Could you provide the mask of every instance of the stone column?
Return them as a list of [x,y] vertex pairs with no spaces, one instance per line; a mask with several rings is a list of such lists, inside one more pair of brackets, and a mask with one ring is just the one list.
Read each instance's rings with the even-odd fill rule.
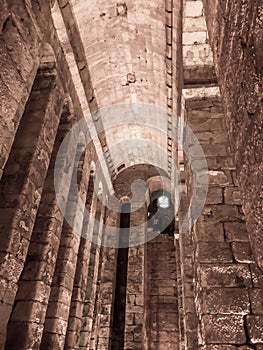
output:
[[37,75],[13,144],[8,161],[4,170],[0,185],[1,199],[0,215],[1,219],[0,261],[0,288],[3,292],[0,305],[0,348],[4,346],[6,327],[13,305],[19,278],[23,269],[33,228],[43,189],[45,177],[47,172],[63,105],[64,93],[56,76],[56,71],[54,66],[44,66],[40,68]]
[[[106,217],[105,224],[111,227],[109,230],[106,225],[103,235],[102,259],[101,270],[101,275],[100,290],[98,298],[99,302],[100,315],[97,332],[97,349],[104,350],[109,350],[111,341],[111,330],[113,318],[114,299],[116,278],[116,272],[118,249],[116,248],[112,248],[111,245],[116,246],[119,238],[118,231],[119,233],[119,223],[120,217],[118,207],[116,211],[106,210]],[[112,229],[114,232],[113,236],[111,235]]]
[[[126,302],[125,325],[124,348],[125,350],[138,349],[143,349],[145,340],[144,337],[144,286],[145,282],[144,277],[144,253],[145,249],[144,245],[138,245],[140,246],[129,247],[128,256],[127,281],[126,292]],[[130,243],[133,244],[132,232],[134,231],[141,236],[145,238],[145,223],[147,215],[145,206],[135,212],[131,212],[130,217]],[[140,232],[138,233],[136,226],[140,226]]]
[[101,245],[103,230],[104,218],[105,212],[105,208],[100,201],[99,198],[97,204],[97,209],[95,214],[96,223],[93,229],[93,241],[89,248],[89,258],[88,269],[86,279],[85,293],[83,303],[83,307],[81,316],[80,333],[80,339],[79,348],[83,348],[96,349],[96,341],[95,337],[92,337],[92,331],[97,328],[97,313],[94,312],[97,310],[98,296],[98,287],[99,283],[98,278],[99,273]]
[[95,214],[96,206],[96,197],[94,193],[94,173],[89,178],[89,180],[86,201],[86,209],[90,213],[91,217],[84,219],[82,230],[82,236],[80,240],[80,244],[78,253],[78,257],[76,271],[70,309],[67,333],[65,343],[65,348],[78,348],[80,339],[80,332],[82,321],[82,317],[86,291],[87,285],[87,278],[89,270],[90,253],[91,245],[91,241],[87,239],[89,235],[93,230],[93,225],[94,221],[92,219]]
[[194,249],[193,240],[190,227],[188,232],[181,233],[181,225],[182,225],[189,208],[190,202],[190,195],[182,193],[180,205],[180,209],[178,214],[179,222],[179,238],[176,243],[177,251],[177,274],[181,276],[178,282],[178,297],[180,317],[179,321],[180,327],[180,350],[191,349],[195,349],[198,347],[197,316],[195,305],[195,295],[193,286],[194,270]]
[[158,349],[163,350],[168,349],[179,350],[179,326],[178,303],[178,296],[175,253],[174,238],[164,234],[160,234],[151,241],[147,243],[147,253],[146,272],[145,276],[147,285],[147,295],[145,296],[147,308],[146,310],[147,314],[147,331],[148,349]]
[[[68,320],[70,309],[71,299],[73,290],[75,273],[77,264],[77,259],[80,241],[80,235],[83,225],[83,208],[79,206],[76,201],[75,194],[70,194],[67,201],[66,212],[67,218],[71,217],[73,222],[78,228],[78,232],[75,232],[73,228],[64,220],[58,252],[57,254],[56,265],[53,277],[46,316],[42,340],[40,348],[43,349],[63,349],[68,325]],[[87,178],[87,174],[84,171],[80,179],[78,195],[79,194],[81,197],[83,203],[86,203],[87,189],[87,185],[85,182]],[[78,164],[75,160],[74,169],[77,173]],[[86,191],[80,191],[81,187],[83,190],[83,181],[85,184]],[[90,161],[86,157],[84,163]],[[83,152],[82,146],[77,152],[79,151]],[[77,155],[75,159],[79,159]]]
[[[1,35],[0,49],[1,63],[1,80],[0,87],[1,91],[0,102],[1,107],[0,130],[0,179],[9,156],[15,136],[34,82],[41,58],[44,33],[40,30],[41,22],[46,24],[48,20],[49,4],[45,3],[41,3],[40,7],[41,9],[38,13],[37,21],[32,19],[36,16],[35,10],[30,3],[13,3],[6,0],[1,1],[1,17],[0,21]],[[44,50],[44,54],[48,53]]]
[[[61,143],[65,135],[70,129],[75,119],[71,109],[69,100],[66,100],[60,122],[50,163],[36,220],[33,231],[23,272],[18,285],[18,291],[16,297],[16,303],[8,327],[7,348],[17,348],[18,346],[26,348],[32,348],[40,345],[44,324],[45,317],[52,279],[55,267],[63,221],[63,216],[57,204],[54,186],[54,169],[57,153]],[[19,346],[17,336],[19,334]]]

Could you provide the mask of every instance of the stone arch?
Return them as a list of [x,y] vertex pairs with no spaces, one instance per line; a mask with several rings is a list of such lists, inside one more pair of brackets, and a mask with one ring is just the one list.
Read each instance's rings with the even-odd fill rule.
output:
[[40,52],[40,66],[43,65],[48,64],[53,65],[56,63],[56,59],[53,47],[47,42],[45,43],[44,43]]

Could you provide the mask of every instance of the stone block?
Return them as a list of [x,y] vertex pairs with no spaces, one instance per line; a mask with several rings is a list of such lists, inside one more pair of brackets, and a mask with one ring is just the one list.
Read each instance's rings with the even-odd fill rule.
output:
[[204,210],[203,209],[202,217],[203,217],[205,221],[211,220],[215,221],[222,222],[236,221],[241,219],[241,215],[239,212],[237,207],[235,206],[227,205],[224,204],[220,205],[212,205],[206,206]]
[[209,174],[208,172],[209,178],[209,185],[229,186],[230,186],[234,185],[233,184],[232,178],[230,172],[227,170],[220,170],[222,171],[214,170],[209,170]]
[[248,292],[246,289],[234,288],[214,288],[210,289],[205,289],[202,298],[202,312],[209,314],[236,314],[245,315],[250,312],[250,305]]
[[[221,132],[223,124],[222,123],[222,119],[220,118],[207,118],[206,114],[204,111],[200,110],[200,115],[192,115],[192,111],[188,112],[187,121],[188,124],[191,128],[193,132],[198,134],[204,132]],[[190,145],[191,140],[187,140],[187,141]]]
[[263,315],[263,289],[255,288],[249,291],[252,311],[253,314],[258,314]]
[[250,245],[250,243],[246,242],[233,242],[232,245],[232,250],[236,261],[242,263],[253,263],[254,261]]
[[5,330],[7,325],[7,323],[10,317],[12,309],[12,305],[4,304],[5,303],[0,303],[0,316],[1,314],[0,323],[0,328],[1,330]]
[[6,279],[0,279],[0,287],[1,285],[0,292],[0,299],[1,303],[6,304],[12,305],[14,301],[18,287],[16,283],[7,281]]
[[250,315],[246,317],[246,322],[248,331],[249,339],[250,340],[252,344],[261,343],[263,343],[263,315]]
[[225,202],[226,204],[230,204],[241,205],[241,200],[240,193],[238,187],[227,187],[224,191],[224,196]]
[[207,32],[205,31],[201,31],[199,32],[189,32],[191,33],[184,32],[183,35],[183,45],[190,45],[205,44],[207,40]]
[[195,304],[194,299],[189,297],[185,297],[184,300],[184,307],[185,313],[195,313],[196,309],[195,311]]
[[223,242],[200,242],[198,245],[198,259],[200,263],[221,262],[232,262],[233,258],[229,243]]
[[237,347],[233,345],[226,345],[220,344],[222,345],[208,345],[201,349],[202,350],[237,350]]
[[[214,132],[216,131],[206,131],[204,132],[196,132],[195,135],[202,146],[202,144],[223,144],[228,145],[228,137],[226,131],[221,131]],[[200,110],[200,111],[196,110],[191,112],[191,120],[195,117],[202,118],[206,117],[208,119],[214,119],[221,118],[223,117],[221,113],[210,113],[212,112],[204,111]]]
[[255,265],[257,264],[252,264],[250,265],[252,278],[253,284],[253,286],[257,288],[263,288],[263,276],[262,271]]
[[249,240],[246,225],[245,223],[235,222],[225,222],[224,225],[225,232],[227,241],[230,242],[234,241],[239,242],[249,242]]
[[252,283],[251,280],[251,276],[249,266],[245,264],[240,265],[232,264],[219,264],[213,263],[215,264],[211,264],[201,265],[200,267],[201,287],[237,287],[242,288],[251,287]]
[[224,235],[223,224],[218,222],[210,221],[205,222],[201,220],[198,220],[195,231],[196,232],[196,236],[198,241],[209,242],[224,242]]
[[26,323],[15,322],[10,325],[8,333],[7,340],[8,347],[16,349],[22,349],[39,348],[40,346],[43,329],[43,326],[38,324]]
[[186,330],[189,331],[189,330],[192,331],[196,330],[198,325],[198,319],[196,314],[194,313],[188,313],[187,315],[186,313],[185,320]]
[[189,349],[196,349],[198,346],[198,336],[196,331],[186,331],[185,336],[187,347]]
[[57,338],[60,338],[60,336],[64,336],[66,335],[67,325],[67,320],[59,319],[59,322],[55,322],[58,320],[51,318],[46,318],[45,323],[45,329],[46,333],[50,333],[55,334]]
[[185,282],[184,285],[184,296],[189,298],[193,298],[194,296],[194,290],[193,283]]
[[[196,45],[184,45],[183,48],[183,55],[184,59],[185,67],[198,66],[207,65],[213,66],[213,57],[211,48],[209,44],[200,44]],[[210,131],[211,129],[212,128],[207,127],[206,131]],[[201,127],[200,129],[195,131],[202,131]],[[218,130],[223,130],[223,128],[222,129],[216,129]],[[223,122],[222,125],[223,126]]]
[[203,31],[207,31],[207,28],[204,15],[203,17],[190,18],[192,17],[188,18],[188,17],[184,19],[183,27],[183,31],[186,32],[194,32]]
[[68,320],[68,331],[75,331],[81,329],[82,320],[80,318],[72,316],[70,316]]
[[75,344],[79,343],[78,342],[78,334],[75,332],[69,330],[68,329],[66,338],[65,343],[65,348],[72,349],[74,349]]
[[3,253],[3,258],[1,257],[0,261],[1,261],[0,265],[1,269],[1,277],[5,278],[6,279],[12,283],[16,283],[18,280],[20,276],[23,269],[23,263],[11,254],[7,254]]
[[204,337],[206,342],[212,344],[224,343],[227,344],[244,344],[246,341],[246,337],[245,333],[243,316],[239,315],[205,315],[202,320],[202,325]]
[[218,156],[216,157],[206,157],[208,168],[212,170],[219,170],[219,171],[223,169],[230,170],[233,168],[233,160],[231,156]]
[[203,14],[203,5],[202,1],[198,1],[198,0],[196,1],[187,1],[185,4],[185,17],[201,17]]
[[222,204],[223,202],[223,196],[222,189],[217,187],[210,187],[207,194],[206,203],[207,205],[212,204]]
[[15,306],[15,307],[12,314],[12,320],[15,322],[33,322],[43,324],[45,319],[45,315],[44,311],[46,307],[42,304],[38,302],[32,301],[19,301]]
[[68,319],[69,311],[69,305],[66,305],[62,302],[50,302],[49,305],[47,313],[47,317],[50,318],[58,318],[66,320]]
[[[189,95],[194,94],[194,88],[190,88],[196,85],[197,83],[197,86],[204,85],[208,83],[211,84],[216,84],[217,81],[217,77],[213,66],[211,65],[203,65],[201,66],[184,66],[183,73],[184,83],[184,87],[187,92],[186,94]],[[203,91],[203,95],[208,90],[203,90],[200,87],[199,93],[202,94],[202,90]]]
[[40,281],[20,281],[19,286],[19,288],[16,296],[16,300],[27,300],[38,301],[41,303],[47,304],[49,296],[50,286],[46,285],[44,282]]

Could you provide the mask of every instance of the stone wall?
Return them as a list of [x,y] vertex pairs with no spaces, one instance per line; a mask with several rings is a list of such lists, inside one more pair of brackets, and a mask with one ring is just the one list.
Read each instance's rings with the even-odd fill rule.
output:
[[146,285],[146,331],[148,346],[146,349],[168,349],[179,350],[179,331],[178,308],[178,298],[177,277],[174,240],[173,238],[163,234],[158,236],[146,244]]
[[[183,281],[187,282],[184,286],[183,304],[184,310],[184,327],[186,349],[234,349],[238,347],[245,349],[260,349],[262,344],[263,324],[261,309],[263,291],[261,281],[260,273],[252,256],[250,244],[236,179],[236,171],[232,160],[230,146],[220,97],[208,97],[204,99],[194,98],[186,100],[186,121],[198,137],[206,155],[209,173],[209,188],[206,203],[201,216],[194,225],[192,229],[181,238],[183,266]],[[190,167],[199,159],[192,157],[186,161],[186,179],[189,197],[192,192],[192,173]],[[261,296],[255,308],[255,295]],[[190,297],[194,303],[194,308],[189,309],[191,303]],[[191,335],[196,331],[194,344]],[[191,140],[186,140],[191,149]],[[201,175],[203,169],[199,169]]]
[[263,268],[263,251],[262,247],[263,237],[262,224],[263,220],[262,207],[263,179],[262,157],[263,141],[262,134],[263,130],[262,107],[262,81],[263,29],[262,16],[263,6],[260,0],[231,1],[211,0],[204,0],[205,13],[208,27],[210,40],[214,54],[215,67],[222,95],[225,114],[235,165],[237,169],[237,179],[241,194],[250,239],[254,255],[259,266]]
[[[53,26],[49,2],[22,1],[18,3],[2,1],[0,42],[1,58],[1,159],[1,205],[0,212],[1,226],[0,263],[1,267],[0,344],[0,348],[20,349],[33,348],[63,348],[67,333],[73,333],[72,320],[74,313],[70,311],[78,300],[81,305],[85,302],[83,293],[75,300],[79,276],[85,275],[87,264],[83,263],[75,275],[76,267],[81,256],[79,249],[80,236],[74,233],[65,223],[57,203],[54,187],[54,167],[58,149],[65,135],[71,128],[73,124],[84,115],[63,50]],[[84,203],[89,195],[87,185],[91,159],[96,160],[96,151],[91,143],[79,163],[74,166],[78,173],[79,193]],[[71,214],[75,212],[69,199]],[[87,249],[84,262],[91,253]],[[67,340],[67,348],[72,348],[71,342]],[[100,215],[105,216],[102,209]]]
[[[18,1],[2,0],[0,19],[0,231],[0,349],[68,349],[112,350],[117,347],[127,350],[143,349],[218,350],[263,350],[263,277],[252,255],[251,248],[259,266],[263,267],[262,230],[262,82],[262,24],[260,16],[260,0],[231,1],[211,0],[183,0],[184,17],[181,19],[181,2],[159,1],[149,3],[141,0],[116,3],[102,0],[93,2],[87,10],[85,0],[72,2],[61,0],[57,2],[25,0]],[[54,185],[54,169],[57,152],[65,135],[77,121],[98,107],[126,101],[154,103],[179,113],[181,98],[185,119],[198,138],[206,154],[209,171],[209,188],[206,204],[199,219],[187,233],[176,233],[175,239],[161,234],[148,244],[126,248],[125,276],[118,275],[120,250],[111,247],[119,240],[120,217],[118,208],[106,209],[94,192],[94,173],[93,164],[102,150],[110,171],[115,163],[120,167],[111,174],[117,196],[127,199],[131,194],[131,183],[138,178],[146,181],[159,175],[157,169],[147,164],[135,165],[136,151],[125,164],[118,164],[118,156],[128,150],[121,145],[113,160],[109,148],[125,138],[130,139],[138,126],[115,128],[106,136],[103,131],[97,139],[68,170],[77,172],[79,194],[93,218],[86,220],[68,193],[64,193],[68,213],[73,218],[81,217],[82,238],[67,224],[58,206]],[[171,172],[172,132],[176,127],[169,112],[167,118],[168,140],[141,125],[140,132],[146,140],[152,140],[168,152],[168,157],[161,157],[151,149],[140,149],[142,154],[151,153],[164,167],[160,173]],[[188,209],[193,187],[191,165],[199,159],[183,159],[181,151],[178,159],[184,167],[185,189],[178,218],[181,223]],[[145,223],[146,210],[144,206],[130,216],[130,227]],[[102,120],[97,120],[97,125],[87,118],[93,132],[99,126],[103,129]],[[114,329],[115,322],[121,315],[122,329]],[[147,234],[147,228],[142,226],[139,233],[142,238]],[[117,300],[119,283],[122,290],[122,300]],[[98,244],[85,240],[89,233]],[[217,79],[221,88],[222,100],[218,92]],[[80,142],[76,152],[84,151]],[[68,152],[75,158],[74,148]],[[83,9],[88,11],[88,16],[84,16]]]

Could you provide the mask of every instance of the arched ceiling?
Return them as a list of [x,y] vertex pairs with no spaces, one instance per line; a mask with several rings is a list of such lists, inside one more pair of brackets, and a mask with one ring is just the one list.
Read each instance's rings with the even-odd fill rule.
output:
[[[168,136],[172,129],[170,112],[172,107],[172,39],[172,15],[173,9],[171,0],[128,0],[121,2],[106,0],[57,0],[52,10],[53,19],[67,59],[85,116],[99,109],[122,103],[138,103],[151,104],[165,109],[165,116],[159,117],[158,112],[150,114],[146,117],[139,114],[134,116],[141,121],[133,124],[128,117],[126,121],[117,114],[110,114],[110,124],[106,113],[100,113],[87,120],[92,133],[99,134],[100,146],[97,153],[105,154],[106,162],[111,176],[120,164],[129,164],[137,159],[139,163],[147,163],[151,162],[169,174],[171,170],[171,141]],[[138,143],[133,142],[138,138]],[[152,144],[156,146],[155,150]]]
[[97,101],[99,108],[118,103],[129,102],[141,102],[157,104],[165,107],[167,94],[166,87],[165,53],[166,45],[165,20],[165,1],[161,0],[127,0],[123,2],[99,0],[71,0],[73,10],[79,29],[84,48]]

